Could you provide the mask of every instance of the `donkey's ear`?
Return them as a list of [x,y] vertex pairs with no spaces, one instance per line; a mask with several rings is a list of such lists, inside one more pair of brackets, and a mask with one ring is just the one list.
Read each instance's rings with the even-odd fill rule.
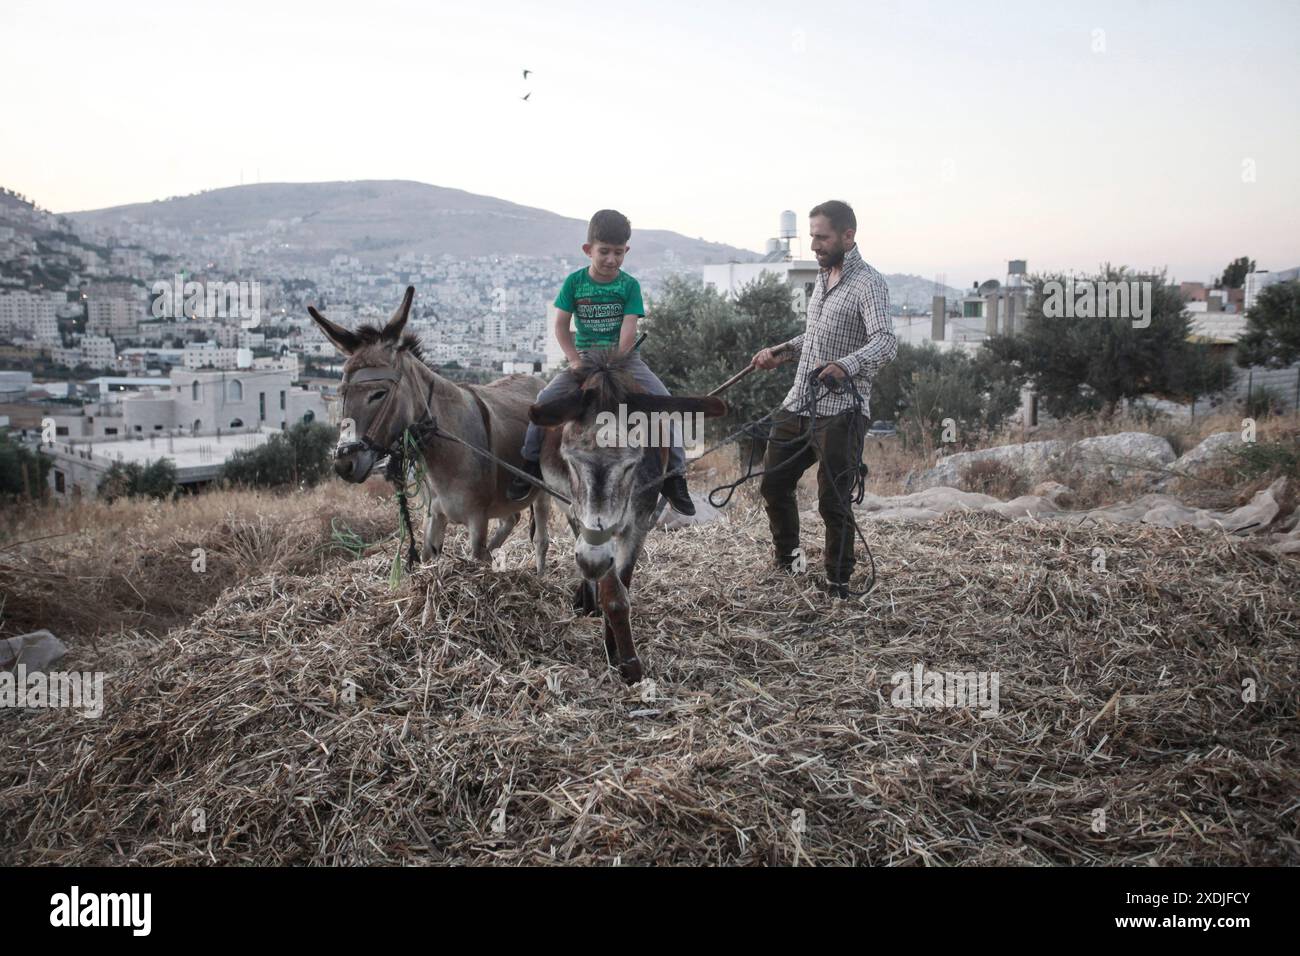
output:
[[571,392],[541,404],[530,405],[529,418],[532,423],[541,427],[551,427],[582,418],[591,395],[576,389]]
[[313,306],[308,305],[308,311],[311,317],[322,331],[339,350],[346,355],[351,355],[362,344],[360,338],[352,332],[332,322],[326,318]]
[[728,407],[722,399],[710,396],[699,397],[683,396],[662,396],[637,393],[627,397],[628,412],[641,411],[646,413],[659,412],[701,413],[706,417],[720,417],[727,414]]
[[403,329],[407,321],[412,303],[415,290],[413,286],[408,286],[401,302],[382,332],[381,338],[386,341],[395,342],[400,340]]

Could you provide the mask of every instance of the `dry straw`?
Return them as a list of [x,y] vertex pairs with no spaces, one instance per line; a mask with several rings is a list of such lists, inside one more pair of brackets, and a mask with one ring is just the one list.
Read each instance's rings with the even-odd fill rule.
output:
[[[0,864],[1296,864],[1300,778],[1297,757],[1297,565],[1218,534],[1124,526],[1070,528],[958,513],[927,524],[867,524],[880,567],[880,586],[864,600],[828,603],[809,577],[790,579],[771,569],[762,513],[743,502],[723,523],[652,536],[633,585],[633,625],[653,686],[625,687],[605,665],[598,620],[573,613],[571,539],[557,532],[551,569],[540,578],[529,569],[529,542],[518,531],[505,547],[503,572],[468,563],[462,533],[449,537],[451,553],[388,590],[385,552],[308,571],[278,566],[226,590],[206,612],[157,641],[136,643],[105,681],[106,713],[96,722],[61,712],[0,713]],[[914,667],[999,673],[999,715],[982,719],[973,708],[905,709],[891,705],[892,676]],[[78,645],[66,666],[95,666],[92,649]],[[804,541],[820,537],[821,522],[809,515]]]

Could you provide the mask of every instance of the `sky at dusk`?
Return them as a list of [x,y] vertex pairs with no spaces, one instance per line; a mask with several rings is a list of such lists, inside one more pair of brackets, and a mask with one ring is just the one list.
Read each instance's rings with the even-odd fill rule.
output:
[[883,272],[943,273],[954,286],[1004,274],[1007,258],[1026,258],[1032,271],[1091,269],[1103,262],[1168,269],[1176,279],[1206,279],[1243,253],[1272,270],[1300,265],[1299,5],[1293,2],[951,3],[522,3],[95,3],[9,0],[0,9],[1,62],[0,183],[57,212],[105,207],[249,182],[409,179],[486,194],[584,219],[598,207],[617,207],[638,227],[667,229],[760,251],[787,207],[801,215],[824,198],[845,198],[857,209],[863,255]]

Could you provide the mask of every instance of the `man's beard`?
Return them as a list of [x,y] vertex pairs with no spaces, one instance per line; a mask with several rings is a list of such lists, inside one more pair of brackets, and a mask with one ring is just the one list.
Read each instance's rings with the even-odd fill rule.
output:
[[820,264],[825,268],[835,268],[841,265],[845,257],[846,250],[841,248],[837,252],[831,253],[824,253]]

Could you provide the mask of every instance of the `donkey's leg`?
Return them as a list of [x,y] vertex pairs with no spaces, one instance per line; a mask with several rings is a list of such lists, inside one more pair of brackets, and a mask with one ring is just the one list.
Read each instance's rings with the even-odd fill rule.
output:
[[600,603],[605,616],[606,627],[612,632],[618,656],[618,665],[624,681],[629,684],[637,683],[643,676],[643,670],[633,642],[630,623],[630,603],[627,591],[617,574],[612,570],[599,581]]
[[595,616],[600,614],[595,585],[584,578],[579,578],[575,590],[573,605],[575,610],[586,616]]
[[535,555],[535,567],[538,574],[544,574],[549,547],[550,496],[545,494],[537,495],[531,506],[531,516],[532,524],[531,533]]
[[[595,584],[580,577],[578,580],[573,601],[574,609],[586,616],[595,616],[600,612]],[[575,543],[580,536],[580,530],[576,521],[570,514],[565,516],[574,535]]]
[[422,560],[427,562],[440,555],[442,551],[444,538],[448,520],[447,516],[432,506],[425,520],[422,553]]
[[472,516],[468,522],[471,556],[473,560],[485,563],[490,562],[490,556],[487,546],[488,519],[485,512],[480,512]]
[[519,513],[517,512],[498,520],[497,528],[487,546],[488,552],[495,551],[506,540],[519,521]]

